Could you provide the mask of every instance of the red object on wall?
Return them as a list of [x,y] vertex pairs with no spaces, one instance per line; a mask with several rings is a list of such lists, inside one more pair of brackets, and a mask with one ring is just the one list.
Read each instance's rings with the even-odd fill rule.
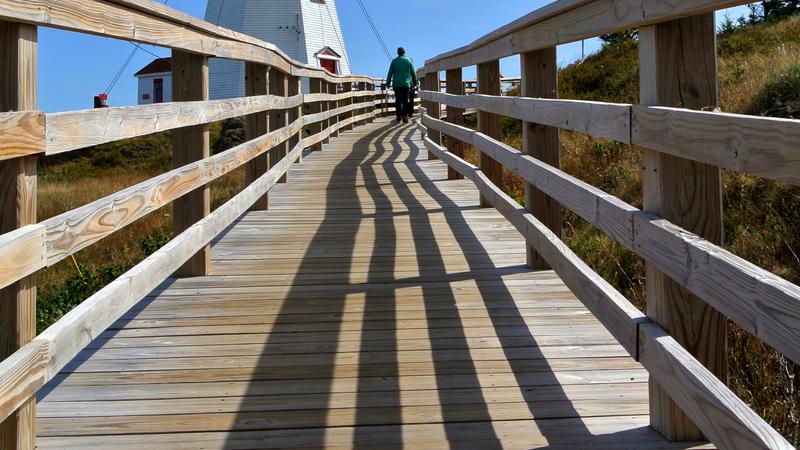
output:
[[150,94],[148,93],[144,94],[142,96],[143,101],[144,100],[149,100],[150,98]]
[[330,59],[320,59],[320,63],[322,67],[328,71],[333,74],[338,74],[337,61]]

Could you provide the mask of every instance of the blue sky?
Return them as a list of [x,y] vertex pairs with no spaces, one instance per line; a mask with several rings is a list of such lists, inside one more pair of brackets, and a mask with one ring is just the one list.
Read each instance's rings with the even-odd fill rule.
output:
[[[522,1],[518,0],[406,0],[403,14],[398,14],[393,6],[397,3],[383,0],[363,0],[391,51],[399,45],[403,45],[418,64],[433,56],[466,44],[486,33],[546,4],[549,0]],[[92,107],[92,97],[105,90],[134,47],[128,42],[50,29],[41,28],[40,36],[39,108],[48,112],[67,111]],[[354,73],[383,77],[388,63],[355,0],[337,0],[345,41]],[[111,93],[110,102],[112,106],[135,105],[137,94],[133,74],[155,57],[139,49]],[[169,0],[169,6],[198,17],[204,17],[206,0]],[[561,64],[573,62],[581,56],[580,42],[559,47],[558,59]],[[519,75],[519,58],[508,58],[502,62],[501,68],[505,76]],[[169,49],[143,46],[148,50],[160,56],[169,56]],[[587,53],[595,50],[600,46],[596,39],[585,42]],[[738,7],[728,13],[735,17],[746,12],[746,7]],[[718,12],[717,21],[721,20],[727,12]],[[474,71],[466,70],[465,77],[474,76]]]

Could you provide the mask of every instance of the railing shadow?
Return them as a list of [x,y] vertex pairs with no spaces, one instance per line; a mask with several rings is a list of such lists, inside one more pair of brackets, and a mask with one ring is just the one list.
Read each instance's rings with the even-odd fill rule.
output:
[[[498,308],[487,307],[488,314],[520,390],[520,396],[527,401],[529,411],[534,420],[564,418],[580,418],[581,414],[573,407],[570,399],[563,389],[549,392],[548,399],[561,403],[558,415],[539,407],[540,403],[535,402],[536,389],[527,387],[526,375],[530,370],[530,365],[526,363],[526,359],[536,359],[541,363],[539,377],[545,378],[540,384],[557,387],[561,386],[553,370],[549,367],[537,341],[529,329],[502,277],[492,272],[486,272],[481,276],[476,276],[474,280],[483,300],[507,300],[501,315]],[[465,256],[471,270],[494,267],[493,261],[480,240],[475,234],[457,204],[434,183],[417,162],[423,149],[413,140],[414,128],[404,134],[403,141],[411,150],[407,160],[407,167],[415,176],[420,185],[442,208],[453,212],[443,215]],[[546,427],[539,427],[549,444],[557,445],[566,437],[571,443],[593,435],[581,420],[577,420],[570,428],[569,437],[561,430],[553,430]],[[395,189],[408,192],[409,203],[409,208],[422,206],[406,186],[398,185]],[[512,339],[500,330],[511,325],[527,331],[523,333],[516,333]],[[520,347],[526,348],[525,359],[520,359],[513,350]],[[424,223],[424,218],[420,217],[419,229],[430,227]],[[399,133],[392,141],[392,145],[399,145]],[[443,269],[442,276],[448,275]]]
[[[271,328],[258,360],[255,371],[271,371],[270,379],[296,380],[301,392],[313,394],[312,405],[293,411],[264,412],[259,403],[260,396],[282,394],[287,392],[273,392],[269,383],[258,379],[251,380],[243,397],[226,444],[227,448],[241,448],[236,431],[259,429],[261,423],[267,429],[290,428],[303,428],[303,447],[320,448],[326,445],[325,428],[328,424],[337,365],[337,348],[342,344],[338,339],[332,342],[330,336],[338,336],[342,328],[348,289],[336,288],[350,283],[349,269],[352,265],[360,222],[351,220],[342,220],[341,208],[349,208],[348,216],[361,216],[361,207],[356,189],[359,167],[352,159],[363,160],[369,156],[369,142],[384,135],[389,127],[374,130],[354,144],[352,153],[335,167],[331,176],[322,219],[302,258],[294,279]],[[323,332],[303,329],[295,316],[304,312],[303,303],[309,303],[309,285],[296,282],[303,279],[313,279],[319,275],[318,258],[325,257],[335,243],[336,250],[335,260],[340,269],[326,275],[327,292],[320,292],[315,300],[324,299],[324,307],[316,311],[329,318]],[[287,350],[282,338],[298,331],[304,335],[303,343],[308,343],[309,353],[315,348],[325,349],[318,352],[299,356],[306,360],[313,358],[312,367],[303,360],[303,367],[294,367],[290,364],[275,363],[284,356],[291,357],[293,353]],[[269,432],[265,432],[260,439],[269,442]],[[313,389],[309,382],[313,377]],[[336,235],[335,242],[330,239]]]

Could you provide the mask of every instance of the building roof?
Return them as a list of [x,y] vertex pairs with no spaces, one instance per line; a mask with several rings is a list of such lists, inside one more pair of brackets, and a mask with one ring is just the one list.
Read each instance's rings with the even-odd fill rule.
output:
[[161,58],[156,59],[133,75],[136,77],[147,75],[171,72],[171,57]]

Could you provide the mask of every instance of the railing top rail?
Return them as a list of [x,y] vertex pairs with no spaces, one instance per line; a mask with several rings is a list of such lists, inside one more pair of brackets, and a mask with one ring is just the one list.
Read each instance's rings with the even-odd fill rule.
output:
[[212,24],[151,0],[0,0],[0,19],[62,29],[143,43],[212,56],[265,64],[292,75],[322,78],[335,83],[359,82],[378,83],[383,80],[370,77],[353,75],[348,76],[334,75],[324,69],[308,65],[291,58],[273,44]]
[[721,9],[751,3],[746,0],[691,0],[675,1],[653,0],[560,0],[549,4],[487,34],[467,45],[441,54],[427,60],[424,67],[418,70],[419,75],[474,65],[535,50],[595,37],[608,33],[634,28]]

